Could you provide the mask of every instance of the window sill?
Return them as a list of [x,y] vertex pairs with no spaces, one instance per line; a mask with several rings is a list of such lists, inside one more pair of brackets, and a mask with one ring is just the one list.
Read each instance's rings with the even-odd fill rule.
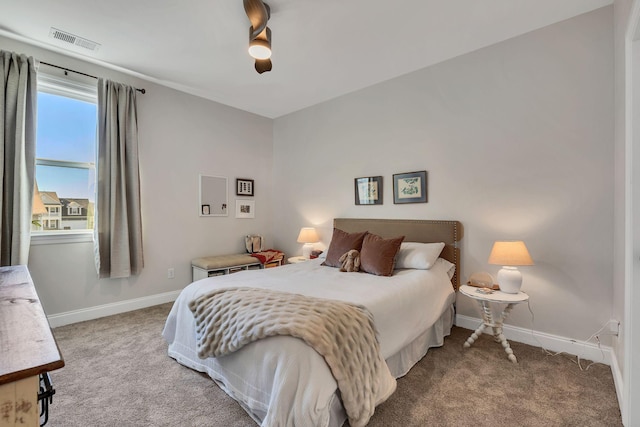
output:
[[93,230],[70,230],[68,231],[44,232],[31,232],[31,245],[63,244],[72,243],[80,243],[93,242]]

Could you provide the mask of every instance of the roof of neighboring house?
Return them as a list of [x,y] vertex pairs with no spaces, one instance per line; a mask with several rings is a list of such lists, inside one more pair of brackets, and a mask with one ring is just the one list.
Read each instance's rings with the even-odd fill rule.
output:
[[35,188],[33,198],[32,215],[38,215],[45,214],[47,211],[42,200],[41,195],[38,188],[37,182],[36,181]]
[[45,205],[49,205],[53,204],[60,205],[61,203],[56,192],[54,191],[40,191],[40,193],[42,201]]
[[80,207],[84,209],[87,209],[90,205],[91,202],[88,199],[84,198],[60,198],[60,201],[64,207],[71,205],[73,207]]

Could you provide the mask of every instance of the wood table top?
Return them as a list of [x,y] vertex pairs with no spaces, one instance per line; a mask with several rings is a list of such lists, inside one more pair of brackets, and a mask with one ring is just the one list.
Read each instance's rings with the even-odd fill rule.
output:
[[37,294],[32,279],[26,266],[20,266],[0,267],[0,385],[36,375],[63,367],[64,362]]

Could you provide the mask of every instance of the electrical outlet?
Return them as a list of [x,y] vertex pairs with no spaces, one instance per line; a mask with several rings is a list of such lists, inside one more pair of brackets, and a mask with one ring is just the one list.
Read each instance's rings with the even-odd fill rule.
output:
[[170,279],[174,279],[175,277],[175,272],[174,268],[170,268],[168,269],[167,278]]
[[612,319],[609,322],[609,329],[612,334],[618,336],[620,327],[620,323],[618,320]]

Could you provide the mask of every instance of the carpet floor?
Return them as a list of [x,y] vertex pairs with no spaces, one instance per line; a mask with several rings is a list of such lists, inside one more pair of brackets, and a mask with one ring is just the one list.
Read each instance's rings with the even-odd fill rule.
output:
[[[433,348],[405,377],[398,380],[398,390],[385,402],[378,406],[369,426],[407,426],[622,426],[611,370],[607,365],[595,364],[582,371],[568,356],[547,356],[540,348],[515,342],[511,343],[519,362],[516,366],[508,361],[502,347],[485,334],[468,350],[461,346],[472,331],[455,327],[442,348]],[[167,345],[161,334],[171,303],[57,328],[53,331],[66,364],[64,368],[50,373],[56,390],[47,427],[97,426],[185,426],[240,427],[256,425],[250,417],[208,377],[182,366],[167,356]]]

